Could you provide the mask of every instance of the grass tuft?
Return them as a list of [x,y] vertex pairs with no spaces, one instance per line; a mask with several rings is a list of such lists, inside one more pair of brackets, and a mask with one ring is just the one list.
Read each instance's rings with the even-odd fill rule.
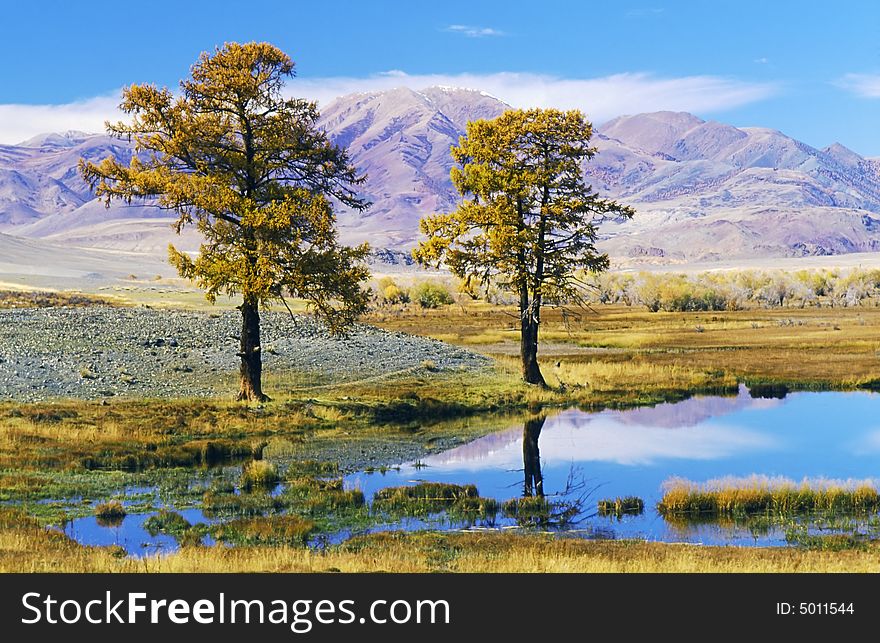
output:
[[120,501],[116,500],[110,500],[110,501],[99,503],[95,508],[94,512],[98,523],[103,526],[117,526],[122,523],[127,514],[126,510]]
[[175,536],[181,536],[193,526],[180,514],[174,511],[163,508],[155,514],[147,518],[144,522],[144,528],[151,536],[155,536],[160,533]]
[[664,482],[664,494],[657,508],[661,515],[692,514],[701,515],[739,515],[762,514],[785,516],[818,513],[841,514],[866,513],[880,510],[880,494],[870,481],[859,481],[805,480],[798,484],[788,479],[754,476],[747,478],[731,478],[709,481],[703,485],[677,478]]
[[641,515],[644,510],[644,502],[640,497],[628,496],[626,497],[619,497],[612,499],[604,499],[599,501],[597,510],[600,516],[620,518],[625,515]]
[[464,501],[485,500],[480,498],[476,486],[472,485],[459,485],[435,482],[424,482],[409,486],[390,487],[381,489],[374,494],[373,510],[395,515],[402,515],[423,516],[448,510],[458,503]]
[[240,480],[240,486],[242,490],[249,491],[256,489],[268,489],[277,485],[281,479],[276,466],[268,461],[262,460],[255,460],[246,464],[243,468]]

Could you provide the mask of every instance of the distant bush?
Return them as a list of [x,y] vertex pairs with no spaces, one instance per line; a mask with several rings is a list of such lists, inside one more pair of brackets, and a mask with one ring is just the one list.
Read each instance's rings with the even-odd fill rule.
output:
[[738,307],[732,294],[725,293],[720,284],[709,283],[682,275],[639,275],[639,278],[628,284],[628,294],[618,298],[625,303],[641,303],[652,311],[685,312],[729,310]]
[[399,285],[390,277],[385,276],[377,281],[375,288],[377,302],[381,305],[392,305],[405,304],[410,302],[410,296],[407,290]]
[[445,305],[452,304],[454,300],[448,289],[444,286],[435,282],[426,281],[418,284],[412,290],[412,299],[418,303],[421,307],[433,309]]
[[16,291],[0,290],[0,309],[15,308],[32,308],[59,307],[63,306],[70,307],[111,306],[114,304],[109,300],[89,295],[75,293],[30,291]]
[[651,311],[690,312],[736,310],[751,306],[769,308],[821,306],[840,307],[854,307],[868,305],[880,305],[880,270],[855,269],[845,272],[830,270],[801,270],[796,272],[747,270],[710,272],[690,275],[675,273],[604,273],[592,276],[593,288],[588,298],[590,302],[611,304],[642,305]]
[[383,297],[386,303],[393,304],[404,304],[409,302],[410,298],[407,292],[394,284],[391,284],[384,289],[383,293]]

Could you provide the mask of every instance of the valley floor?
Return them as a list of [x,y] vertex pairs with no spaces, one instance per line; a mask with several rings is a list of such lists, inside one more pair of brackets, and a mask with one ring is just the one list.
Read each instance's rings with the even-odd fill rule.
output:
[[[880,389],[880,308],[806,308],[707,313],[655,313],[619,306],[598,308],[571,318],[550,312],[543,326],[542,367],[551,388],[539,389],[518,382],[515,328],[508,309],[476,304],[432,311],[388,309],[365,320],[400,338],[402,354],[409,342],[398,331],[442,340],[462,348],[415,340],[413,345],[436,347],[440,354],[411,356],[403,369],[388,368],[382,377],[349,377],[329,382],[292,367],[267,370],[266,387],[274,402],[251,408],[216,398],[144,399],[139,395],[98,400],[10,401],[0,403],[0,565],[4,571],[312,571],[336,569],[353,571],[877,571],[876,545],[866,542],[848,550],[712,548],[648,543],[583,541],[540,534],[475,533],[373,534],[318,552],[292,546],[185,547],[177,554],[135,562],[111,548],[87,548],[43,527],[61,520],[72,505],[31,504],[34,500],[81,496],[98,498],[110,488],[171,467],[198,466],[208,440],[230,449],[274,439],[295,457],[331,461],[344,468],[387,465],[467,441],[496,427],[501,414],[575,405],[590,409],[657,403],[706,392],[733,393],[741,381],[779,394],[788,389]],[[178,334],[152,331],[140,337],[131,326],[131,340],[140,352],[171,350],[170,338],[182,345],[191,327],[184,316],[171,316],[181,325]],[[219,371],[211,386],[233,388],[230,377]],[[442,359],[455,355],[475,367],[462,369]],[[58,309],[41,309],[40,315],[71,315]],[[3,333],[26,333],[26,324],[12,330],[5,323]],[[474,352],[495,358],[491,368]],[[40,347],[19,346],[24,354]]]

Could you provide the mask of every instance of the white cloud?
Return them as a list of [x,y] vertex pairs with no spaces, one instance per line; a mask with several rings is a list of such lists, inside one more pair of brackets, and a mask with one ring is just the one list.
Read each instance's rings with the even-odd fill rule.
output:
[[866,74],[848,73],[836,81],[836,85],[860,96],[868,98],[880,98],[880,75],[874,74]]
[[[663,110],[692,112],[703,115],[723,111],[764,99],[776,93],[779,87],[770,83],[752,83],[715,76],[695,76],[664,78],[645,73],[625,73],[596,78],[574,79],[529,73],[505,72],[490,74],[408,74],[398,69],[363,78],[339,77],[293,79],[288,86],[289,94],[310,98],[325,106],[336,97],[350,93],[378,91],[401,87],[417,90],[438,85],[468,88],[484,91],[515,107],[555,107],[565,109],[580,109],[597,124],[620,115]],[[14,144],[41,133],[73,129],[89,132],[104,132],[104,121],[121,118],[117,109],[120,93],[72,103],[53,105],[0,104],[0,143]]]
[[753,60],[754,63],[759,64],[767,64],[769,61],[769,59],[765,57],[761,57]]
[[[771,431],[762,432],[733,424],[729,425],[701,423],[667,430],[649,423],[637,424],[619,421],[619,416],[607,414],[585,415],[576,411],[562,413],[547,420],[541,432],[539,444],[542,464],[549,465],[571,462],[605,462],[628,466],[646,466],[665,460],[715,460],[750,453],[776,451],[783,445]],[[522,465],[522,426],[512,430],[492,435],[423,460],[433,473],[452,470],[479,470],[491,465],[499,469],[513,469]]]
[[69,130],[78,130],[88,132],[105,132],[105,120],[116,120],[122,117],[117,106],[121,99],[121,91],[112,95],[102,96],[71,103],[54,105],[0,104],[0,143],[13,144],[21,142],[38,134],[49,132],[59,132]]
[[770,83],[751,83],[715,76],[695,76],[664,78],[645,73],[623,73],[599,78],[571,79],[539,74],[508,72],[489,74],[434,74],[412,75],[397,70],[365,78],[301,78],[290,84],[291,93],[313,98],[323,105],[340,95],[405,87],[416,90],[435,85],[453,86],[481,90],[499,98],[514,107],[556,107],[566,109],[579,108],[596,124],[620,115],[662,110],[694,112],[704,114],[722,111],[764,99],[776,93],[779,87]]
[[467,25],[454,24],[446,27],[444,31],[461,34],[471,38],[478,38],[496,36],[501,36],[506,35],[501,31],[493,28],[485,27],[478,27]]

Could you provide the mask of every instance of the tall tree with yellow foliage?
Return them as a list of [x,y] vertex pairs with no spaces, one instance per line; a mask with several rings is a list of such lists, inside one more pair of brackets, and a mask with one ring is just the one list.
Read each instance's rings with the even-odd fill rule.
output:
[[169,257],[181,275],[198,283],[212,303],[219,294],[241,296],[240,375],[239,400],[263,401],[260,326],[260,309],[288,295],[305,299],[334,332],[341,331],[366,309],[368,297],[361,283],[369,276],[363,261],[368,251],[366,245],[351,249],[338,243],[335,225],[334,201],[358,210],[368,207],[355,190],[363,179],[351,164],[345,151],[333,145],[316,125],[318,114],[315,103],[283,96],[285,81],[294,75],[294,64],[286,54],[268,43],[227,44],[210,54],[204,52],[191,69],[191,78],[181,81],[179,95],[146,83],[125,88],[120,109],[131,116],[129,123],[106,124],[110,134],[135,140],[137,153],[127,166],[110,157],[97,164],[80,160],[80,173],[105,201],[147,199],[177,214],[176,231],[194,224],[205,239],[195,259],[169,245]]
[[598,222],[609,217],[632,217],[633,209],[600,197],[585,183],[582,164],[594,156],[597,150],[589,145],[593,127],[579,111],[562,111],[554,109],[509,110],[493,120],[478,120],[467,124],[466,134],[451,151],[457,165],[451,171],[452,182],[464,199],[454,212],[430,216],[421,220],[421,230],[427,237],[413,253],[419,262],[426,265],[444,264],[471,289],[494,284],[517,295],[520,315],[522,376],[526,383],[546,385],[537,360],[539,326],[542,306],[580,302],[583,286],[582,273],[604,271],[609,265],[608,257],[595,248]]

